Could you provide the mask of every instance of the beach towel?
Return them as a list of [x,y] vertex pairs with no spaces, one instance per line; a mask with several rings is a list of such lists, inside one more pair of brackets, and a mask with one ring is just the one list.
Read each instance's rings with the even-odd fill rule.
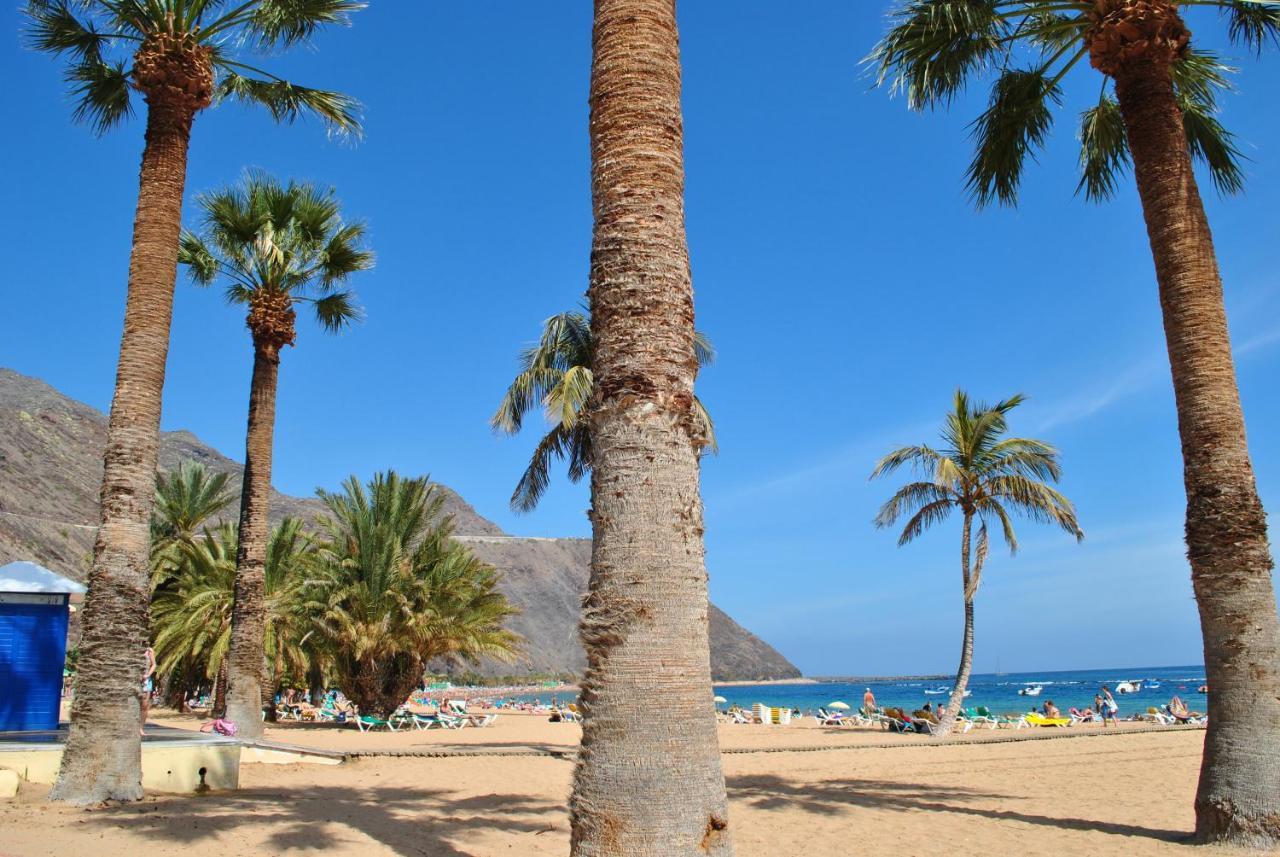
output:
[[220,718],[201,725],[201,731],[206,733],[213,732],[229,737],[233,737],[237,734],[238,728],[234,722]]

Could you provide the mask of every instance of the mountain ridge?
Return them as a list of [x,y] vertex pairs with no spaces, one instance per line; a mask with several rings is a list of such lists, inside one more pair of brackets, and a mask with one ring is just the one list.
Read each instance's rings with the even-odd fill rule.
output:
[[[106,417],[99,410],[65,395],[43,381],[0,366],[0,562],[30,558],[81,581],[87,574],[98,513],[97,496],[101,479],[101,453],[106,438]],[[522,610],[508,625],[526,639],[526,653],[516,664],[482,663],[478,671],[486,674],[582,672],[586,658],[577,639],[576,622],[589,574],[590,540],[513,537],[482,516],[455,490],[438,482],[446,513],[453,517],[456,538],[503,574],[499,588]],[[718,680],[776,679],[798,677],[801,672],[773,648],[711,604],[709,610],[713,676]],[[242,465],[200,440],[192,431],[161,432],[160,469],[172,470],[183,460],[195,460],[216,471],[229,473],[238,494]],[[316,498],[295,497],[272,490],[271,517],[273,523],[288,515],[310,521],[324,512],[323,504]]]

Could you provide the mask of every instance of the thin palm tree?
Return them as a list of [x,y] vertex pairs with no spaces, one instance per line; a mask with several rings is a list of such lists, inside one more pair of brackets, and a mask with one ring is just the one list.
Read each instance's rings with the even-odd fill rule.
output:
[[1214,691],[1209,701],[1209,725],[1195,806],[1197,840],[1269,848],[1280,843],[1280,664],[1280,634],[1265,517],[1250,460],[1214,246],[1192,164],[1203,160],[1220,192],[1236,192],[1244,184],[1237,146],[1216,117],[1216,98],[1228,71],[1211,52],[1192,49],[1181,7],[1212,7],[1227,14],[1230,40],[1258,52],[1269,43],[1280,45],[1280,3],[1248,0],[908,0],[900,5],[890,30],[869,58],[914,109],[946,106],[970,80],[990,71],[995,77],[988,108],[972,125],[977,151],[968,170],[968,185],[978,204],[1016,202],[1024,162],[1042,147],[1063,97],[1062,80],[1084,58],[1103,76],[1100,99],[1081,116],[1082,176],[1078,189],[1091,199],[1109,198],[1132,165],[1155,265],[1181,437],[1187,499],[1186,539],[1201,622],[1207,678]]
[[[591,446],[592,567],[579,630],[588,662],[580,689],[585,718],[571,801],[571,850],[575,857],[646,854],[731,855],[733,851],[710,682],[707,586],[698,457],[706,442],[693,391],[698,367],[692,286],[685,228],[680,50],[674,0],[595,0],[589,130],[594,221],[588,297],[591,322],[593,390],[586,414]],[[650,716],[649,702],[664,699],[663,717]]]
[[373,267],[373,254],[363,246],[365,227],[359,223],[343,223],[337,197],[310,184],[282,183],[260,172],[250,172],[240,185],[197,197],[202,214],[202,234],[187,231],[182,234],[179,259],[198,286],[225,282],[228,302],[246,307],[254,355],[248,412],[231,651],[228,667],[228,718],[237,723],[245,738],[259,737],[262,732],[264,610],[263,605],[275,411],[281,351],[296,342],[296,304],[310,304],[318,324],[327,332],[338,333],[360,316],[352,293],[343,287],[352,275]]
[[77,803],[139,799],[142,795],[138,705],[147,635],[148,532],[157,459],[159,422],[169,336],[188,149],[194,117],[214,102],[231,100],[264,106],[277,122],[312,114],[340,133],[358,133],[357,103],[342,94],[299,86],[244,62],[250,53],[265,53],[302,43],[323,26],[343,23],[363,4],[349,0],[252,0],[231,4],[213,0],[28,0],[24,8],[29,42],[35,49],[64,57],[75,106],[73,116],[103,134],[132,115],[135,89],[146,102],[146,128],[130,261],[124,323],[104,459],[100,520],[83,617],[84,632],[68,741],[52,798]]
[[[177,676],[188,684],[194,680],[216,681],[226,663],[232,644],[238,534],[236,524],[226,523],[204,531],[203,536],[182,542],[177,550],[179,560],[170,582],[153,592],[152,625],[158,675],[165,678]],[[286,518],[271,532],[266,553],[264,599],[265,628],[263,653],[270,668],[272,694],[280,682],[304,677],[310,666],[316,626],[305,608],[311,571],[317,555],[317,546],[297,518]],[[221,710],[223,702],[215,698],[214,710]],[[218,696],[225,692],[225,687],[217,687]]]
[[961,556],[964,626],[960,661],[949,701],[934,735],[948,735],[961,708],[971,671],[974,645],[974,602],[989,549],[989,526],[998,528],[1012,555],[1018,546],[1011,515],[1021,515],[1033,521],[1055,525],[1079,539],[1084,539],[1072,503],[1048,483],[1059,481],[1061,472],[1057,449],[1041,440],[1007,436],[1007,414],[1024,401],[1022,394],[992,405],[972,403],[965,392],[958,390],[941,432],[942,446],[936,450],[926,445],[902,447],[879,460],[870,478],[884,477],[909,464],[921,478],[900,488],[882,507],[874,520],[877,528],[888,528],[907,518],[897,544],[904,546],[957,511],[962,515]]
[[518,649],[519,638],[501,626],[516,611],[497,590],[497,573],[452,539],[452,518],[442,515],[443,497],[426,478],[406,479],[392,471],[376,474],[366,488],[354,476],[345,481],[342,493],[318,492],[330,515],[320,522],[325,533],[319,566],[306,610],[315,619],[333,662],[335,677],[344,692],[364,713],[388,715],[401,705],[422,677],[427,661],[440,658],[474,660],[485,656],[506,660]]
[[[520,432],[526,415],[540,406],[551,427],[536,447],[530,462],[512,494],[509,505],[515,512],[531,512],[548,488],[552,459],[567,459],[569,481],[576,483],[589,473],[591,447],[587,420],[581,417],[593,391],[592,361],[593,347],[589,312],[571,311],[545,319],[539,343],[524,350],[519,357],[520,371],[508,388],[490,422],[495,431],[514,436]],[[712,420],[701,400],[695,397],[695,407],[705,445],[701,449],[714,453],[718,451]],[[715,351],[704,334],[695,332],[695,350],[699,368],[714,363]]]

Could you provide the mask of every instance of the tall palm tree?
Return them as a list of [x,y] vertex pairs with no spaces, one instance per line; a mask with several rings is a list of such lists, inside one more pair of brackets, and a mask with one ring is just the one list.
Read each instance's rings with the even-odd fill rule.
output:
[[516,651],[520,640],[501,624],[516,611],[498,591],[495,570],[476,559],[465,546],[451,540],[452,518],[441,516],[443,498],[426,478],[404,479],[391,471],[375,475],[365,488],[353,475],[343,484],[343,493],[318,492],[331,517],[321,520],[325,535],[320,565],[306,611],[315,618],[333,661],[335,677],[344,693],[365,713],[386,715],[402,704],[422,677],[427,661],[440,658],[471,660],[483,657],[507,658]]
[[[571,801],[571,851],[577,857],[642,854],[733,854],[710,682],[707,587],[698,458],[707,441],[694,394],[697,360],[692,284],[685,230],[680,51],[674,0],[595,0],[589,105],[594,224],[588,297],[591,319],[593,395],[585,413],[591,442],[593,547],[591,575],[579,631],[588,662],[580,691],[586,717]],[[648,702],[663,699],[664,717],[648,715]]]
[[24,9],[31,46],[66,58],[76,117],[103,134],[133,114],[133,89],[146,101],[146,128],[130,262],[124,324],[104,458],[100,521],[85,604],[80,666],[71,713],[71,730],[52,798],[79,804],[142,797],[138,703],[147,631],[149,537],[162,394],[169,335],[188,147],[194,116],[216,101],[232,100],[264,106],[278,122],[312,113],[341,134],[359,130],[355,101],[341,94],[299,86],[242,61],[252,52],[264,53],[302,43],[323,26],[342,23],[363,4],[349,0],[249,0],[232,4],[216,0],[28,0]]
[[247,307],[246,325],[250,331],[254,354],[249,400],[231,655],[228,665],[228,718],[236,722],[245,738],[259,737],[262,731],[263,576],[267,545],[275,406],[281,350],[295,343],[295,304],[309,303],[321,328],[336,334],[360,315],[351,292],[341,288],[353,274],[373,267],[373,254],[362,246],[366,228],[361,223],[343,223],[337,198],[308,184],[282,183],[262,173],[250,172],[239,186],[199,196],[203,233],[183,232],[179,257],[194,282],[202,286],[225,281],[227,301]]
[[1062,97],[1061,81],[1085,56],[1104,77],[1100,101],[1082,114],[1082,191],[1093,200],[1110,197],[1125,169],[1132,164],[1154,259],[1181,436],[1187,499],[1186,538],[1205,649],[1206,674],[1214,691],[1209,702],[1210,720],[1196,802],[1196,839],[1267,848],[1280,842],[1280,634],[1265,518],[1249,457],[1214,246],[1193,170],[1193,159],[1203,160],[1220,191],[1233,192],[1243,185],[1233,138],[1216,119],[1216,91],[1224,86],[1226,68],[1209,52],[1192,49],[1180,7],[1215,7],[1228,15],[1230,40],[1260,52],[1268,42],[1280,45],[1280,3],[1240,0],[906,0],[897,11],[893,27],[871,54],[882,75],[917,108],[944,106],[973,78],[991,70],[996,75],[988,108],[973,125],[978,150],[968,171],[968,184],[978,203],[1015,203],[1025,158],[1041,147]]
[[[1047,483],[1058,481],[1061,473],[1056,448],[1040,440],[1007,436],[1007,414],[1025,400],[1020,394],[990,406],[972,403],[966,393],[958,389],[941,433],[943,445],[938,451],[926,445],[902,447],[879,460],[870,478],[884,477],[909,464],[922,479],[903,486],[883,505],[874,521],[879,529],[895,525],[903,516],[908,518],[897,543],[904,546],[958,510],[962,516],[961,557],[964,627],[960,661],[950,699],[935,735],[949,734],[961,709],[972,667],[974,636],[974,601],[989,548],[989,525],[998,527],[1012,555],[1018,550],[1011,514],[1019,514],[1037,522],[1053,524],[1080,539],[1084,538],[1071,502]],[[975,519],[978,525],[975,539],[972,531]]]
[[[591,363],[593,351],[589,314],[584,311],[572,311],[552,316],[544,321],[542,335],[537,345],[525,349],[519,357],[520,371],[507,390],[490,423],[494,430],[509,435],[519,434],[528,413],[541,405],[551,428],[536,447],[530,462],[512,494],[510,505],[514,512],[528,512],[534,509],[548,486],[552,459],[568,459],[568,476],[575,484],[590,471],[590,442],[587,420],[580,417],[593,391]],[[695,407],[707,444],[702,450],[715,453],[717,449],[712,420],[701,401],[695,397]],[[715,351],[703,333],[695,332],[695,349],[699,368],[714,362]]]

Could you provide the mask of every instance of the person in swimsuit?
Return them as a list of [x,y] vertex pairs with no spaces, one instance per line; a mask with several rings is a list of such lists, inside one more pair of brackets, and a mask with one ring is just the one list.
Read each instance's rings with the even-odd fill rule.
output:
[[145,651],[140,701],[141,723],[144,728],[148,717],[152,693],[154,689],[154,677],[156,669],[156,660],[153,648],[148,646]]

